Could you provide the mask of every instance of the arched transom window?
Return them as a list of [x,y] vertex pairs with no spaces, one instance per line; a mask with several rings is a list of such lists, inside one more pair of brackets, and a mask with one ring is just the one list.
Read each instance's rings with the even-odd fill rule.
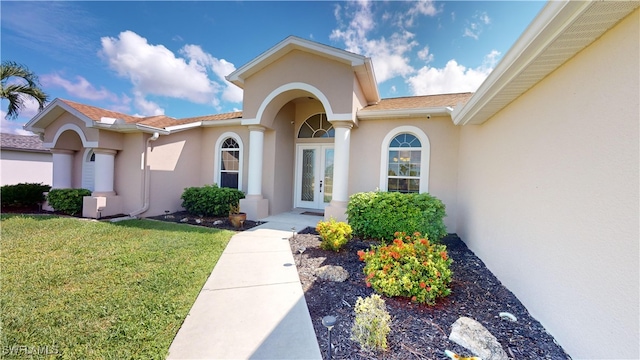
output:
[[335,131],[332,124],[327,120],[326,114],[321,113],[312,116],[307,119],[302,125],[299,130],[298,134],[298,138],[335,138]]
[[224,137],[219,146],[218,183],[220,187],[223,187],[240,189],[241,181],[241,145],[239,139],[230,136]]

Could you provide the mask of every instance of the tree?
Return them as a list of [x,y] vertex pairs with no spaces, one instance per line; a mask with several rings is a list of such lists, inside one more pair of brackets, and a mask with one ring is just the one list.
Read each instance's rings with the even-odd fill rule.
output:
[[[48,96],[40,87],[37,75],[32,72],[25,66],[12,61],[3,61],[0,67],[0,97],[9,101],[6,119],[16,119],[20,111],[24,108],[26,97],[30,97],[37,101],[39,105],[39,110],[42,110],[48,101]],[[8,78],[20,78],[23,80],[13,81],[8,84]]]

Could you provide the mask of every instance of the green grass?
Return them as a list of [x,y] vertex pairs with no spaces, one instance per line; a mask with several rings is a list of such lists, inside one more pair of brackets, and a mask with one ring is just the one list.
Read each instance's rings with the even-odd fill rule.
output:
[[21,216],[1,215],[0,291],[1,341],[3,358],[28,358],[27,351],[54,354],[49,358],[88,359],[128,359],[132,358],[153,359],[165,358],[171,343],[207,278],[233,233],[232,232],[144,220],[135,220],[111,223],[45,216]]

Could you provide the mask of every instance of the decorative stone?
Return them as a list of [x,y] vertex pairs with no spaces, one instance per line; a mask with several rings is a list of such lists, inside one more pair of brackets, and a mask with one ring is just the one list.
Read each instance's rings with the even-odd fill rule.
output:
[[217,220],[213,222],[213,225],[219,225],[223,224],[223,221],[221,220]]
[[453,324],[449,340],[450,340],[462,346],[484,360],[508,360],[508,357],[495,337],[483,326],[475,320],[467,317],[461,317]]
[[181,219],[180,222],[185,223],[189,221],[189,219],[185,217],[186,218]]
[[316,269],[315,273],[317,277],[324,280],[328,280],[338,282],[344,282],[349,276],[348,272],[344,268],[340,266],[326,265]]

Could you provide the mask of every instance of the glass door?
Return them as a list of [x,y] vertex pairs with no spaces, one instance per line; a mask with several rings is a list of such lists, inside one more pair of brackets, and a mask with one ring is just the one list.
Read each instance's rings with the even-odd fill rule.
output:
[[331,201],[333,184],[333,174],[334,152],[333,145],[298,145],[296,156],[296,175],[295,198],[295,207],[315,209],[323,209]]

